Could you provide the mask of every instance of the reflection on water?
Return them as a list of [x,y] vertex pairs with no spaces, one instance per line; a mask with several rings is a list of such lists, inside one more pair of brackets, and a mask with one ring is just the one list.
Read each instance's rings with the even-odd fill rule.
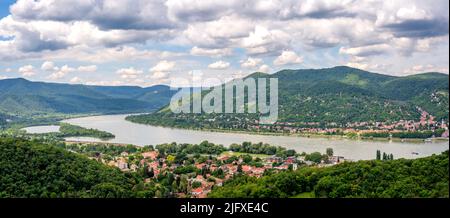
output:
[[[375,159],[377,149],[387,153],[393,153],[395,158],[416,158],[441,153],[449,148],[448,141],[444,141],[428,143],[395,142],[383,141],[363,141],[344,139],[312,138],[283,136],[274,136],[234,133],[228,133],[212,132],[166,128],[132,123],[125,120],[126,115],[106,115],[71,119],[63,121],[71,124],[89,128],[93,128],[109,132],[117,136],[107,142],[133,144],[142,146],[145,145],[154,145],[173,142],[182,143],[199,143],[205,140],[218,144],[227,146],[233,143],[241,143],[245,141],[250,141],[255,143],[262,142],[286,147],[301,152],[305,152],[309,153],[317,151],[325,154],[326,148],[333,148],[335,155],[343,156],[348,159],[358,160]],[[66,140],[91,141],[100,141],[100,139],[71,137]]]

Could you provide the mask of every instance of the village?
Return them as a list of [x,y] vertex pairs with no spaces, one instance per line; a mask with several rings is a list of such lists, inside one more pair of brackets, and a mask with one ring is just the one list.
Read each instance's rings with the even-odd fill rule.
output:
[[[291,123],[289,122],[278,122],[271,126],[257,124],[248,126],[249,130],[263,131],[286,132],[293,134],[297,133],[310,134],[322,134],[326,135],[343,134],[352,135],[350,134],[358,135],[362,135],[366,133],[381,132],[393,132],[393,133],[406,131],[408,132],[412,132],[424,130],[430,130],[434,132],[435,130],[440,129],[444,131],[440,134],[435,135],[435,137],[449,138],[449,134],[448,123],[444,120],[436,121],[434,116],[430,114],[426,111],[419,108],[418,109],[421,113],[419,121],[409,120],[400,120],[396,122],[360,122],[346,123],[343,127],[336,123],[327,123],[325,127],[319,127],[322,123],[314,122]],[[299,126],[306,126],[304,127],[297,127]]]
[[[224,182],[236,175],[245,175],[258,178],[269,173],[275,173],[285,170],[296,170],[302,166],[326,167],[349,161],[341,156],[334,156],[332,149],[327,149],[327,154],[321,154],[318,152],[311,154],[298,154],[294,152],[292,156],[282,155],[270,155],[256,154],[228,151],[224,151],[217,155],[193,154],[187,155],[181,162],[174,160],[177,158],[175,154],[162,154],[158,150],[151,147],[138,148],[134,148],[130,145],[124,145],[85,143],[76,142],[78,143],[69,143],[67,147],[70,151],[83,154],[106,165],[119,168],[122,172],[145,172],[144,183],[148,183],[153,182],[163,175],[173,174],[175,180],[185,180],[187,188],[184,192],[172,193],[177,197],[205,198],[212,189],[216,186],[222,186]],[[114,149],[115,152],[87,152],[93,150],[94,146],[99,146]],[[124,150],[118,154],[119,150]]]
[[200,116],[195,116],[191,117],[185,114],[179,114],[173,115],[178,119],[190,119],[191,122],[196,122],[201,120],[201,124],[202,128],[211,129],[220,129],[225,131],[232,130],[237,130],[261,133],[312,135],[339,135],[351,137],[364,137],[365,134],[378,133],[388,133],[388,135],[392,133],[414,133],[427,131],[431,131],[432,137],[441,138],[449,138],[448,120],[437,120],[436,117],[419,107],[416,107],[417,111],[419,111],[420,115],[417,120],[413,120],[381,121],[368,121],[341,123],[331,122],[294,122],[278,121],[270,125],[261,124],[258,119],[247,116],[230,116],[221,114],[213,117],[203,118]]

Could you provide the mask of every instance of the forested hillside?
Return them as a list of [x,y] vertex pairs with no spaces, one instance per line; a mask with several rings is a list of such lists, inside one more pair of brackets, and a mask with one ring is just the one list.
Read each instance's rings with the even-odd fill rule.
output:
[[23,117],[41,115],[61,114],[110,113],[145,112],[154,110],[168,103],[170,98],[174,92],[168,86],[157,86],[146,88],[127,86],[110,87],[61,84],[37,82],[33,82],[23,79],[6,79],[0,81],[0,113]]
[[91,160],[81,155],[66,151],[53,145],[50,145],[18,139],[0,138],[0,197],[99,197],[130,197],[134,196],[131,190],[137,181],[132,174],[124,174],[119,169],[110,167],[96,161]]
[[[156,196],[175,197],[174,193],[170,193],[169,190],[178,190],[182,185],[177,183],[173,174],[168,172],[157,174],[152,182],[143,184],[144,178],[148,177],[148,172],[140,169],[136,172],[122,172],[118,168],[109,166],[99,161],[88,159],[85,155],[90,154],[91,159],[93,154],[101,152],[119,155],[124,151],[132,152],[138,150],[132,146],[125,146],[111,147],[100,145],[83,147],[88,152],[74,153],[82,151],[82,147],[43,143],[42,142],[0,137],[0,198],[23,197],[87,197],[96,198],[119,197],[152,197]],[[335,166],[323,167],[314,167],[302,166],[296,171],[290,169],[279,171],[267,170],[261,178],[246,176],[239,171],[229,180],[225,180],[223,186],[214,186],[208,197],[244,198],[322,197],[335,198],[351,197],[378,198],[449,197],[449,153],[447,151],[441,154],[419,159],[379,160],[341,163]],[[175,152],[181,148],[180,153],[203,152],[222,153],[223,147],[205,143],[200,145],[182,146],[174,144],[160,145],[156,147],[159,152],[172,154],[167,157],[176,157],[170,152]],[[204,171],[196,169],[193,165],[181,165],[172,173],[179,174],[188,174],[194,172],[192,176],[200,175]],[[202,152],[196,149],[207,149]],[[186,189],[187,179],[184,188]]]
[[403,159],[387,161],[362,161],[351,163],[344,163],[333,167],[317,168],[302,168],[296,171],[287,171],[276,174],[268,175],[262,177],[258,179],[253,177],[243,176],[239,176],[225,183],[223,187],[218,187],[209,194],[209,197],[242,198],[275,198],[298,197],[315,197],[338,198],[351,197],[374,198],[395,198],[434,197],[449,197],[449,152],[447,151],[442,154],[424,158],[412,160],[407,160]]
[[[447,74],[433,73],[427,73],[411,76],[397,77],[373,73],[349,67],[335,67],[325,69],[285,70],[272,74],[255,73],[249,76],[255,78],[270,77],[279,79],[279,122],[314,123],[314,122],[323,124],[336,123],[340,125],[357,122],[395,122],[401,120],[420,120],[421,110],[427,111],[439,121],[443,119],[448,120],[449,113],[448,100],[449,78]],[[154,114],[129,117],[130,121],[142,123],[172,126],[183,127],[224,128],[243,125],[242,119],[256,120],[258,115],[206,115],[172,114],[166,107]]]

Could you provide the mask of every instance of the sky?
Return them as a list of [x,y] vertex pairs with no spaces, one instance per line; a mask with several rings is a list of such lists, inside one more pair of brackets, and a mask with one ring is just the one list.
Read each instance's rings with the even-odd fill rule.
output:
[[0,0],[0,79],[20,77],[35,81],[96,85],[126,85],[149,86],[157,84],[169,84],[172,78],[189,78],[200,72],[204,78],[217,78],[221,79],[241,77],[257,71],[271,74],[283,69],[324,68],[343,65],[374,72],[397,76],[402,76],[426,72],[449,73],[449,0],[443,0],[296,0],[229,0],[225,1],[181,0]]

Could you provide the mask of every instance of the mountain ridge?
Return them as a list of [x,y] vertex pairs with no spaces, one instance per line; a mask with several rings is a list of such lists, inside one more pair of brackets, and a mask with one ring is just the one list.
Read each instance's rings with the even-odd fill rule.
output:
[[[394,123],[403,120],[411,120],[418,121],[421,117],[422,111],[427,111],[437,120],[444,119],[448,121],[448,75],[434,72],[399,77],[371,72],[343,66],[320,69],[282,70],[272,74],[254,73],[246,77],[259,77],[278,78],[279,96],[279,122],[285,122],[296,123],[301,126],[307,123],[317,123],[322,126],[329,124],[333,126],[345,126],[352,123],[377,122]],[[166,105],[156,113],[148,115],[132,116],[129,120],[140,123],[155,125],[166,122],[167,126],[191,128],[193,126],[200,128],[231,128],[235,126],[247,126],[241,120],[257,120],[258,116],[254,114],[246,115],[224,115],[225,117],[204,114],[200,117],[195,116],[171,114]]]
[[170,98],[175,91],[171,90],[169,86],[160,85],[144,88],[136,86],[93,86],[77,84],[52,83],[44,82],[35,82],[20,78],[0,80],[0,112],[4,114],[14,115],[19,117],[58,113],[70,114],[93,113],[115,113],[138,112],[148,112],[157,109],[167,103]]
[[[243,78],[255,77],[275,77],[279,79],[280,110],[281,120],[288,121],[317,122],[318,121],[343,123],[349,121],[415,119],[419,117],[418,107],[431,112],[439,119],[448,119],[448,106],[444,106],[448,99],[448,74],[432,72],[403,76],[394,76],[371,72],[345,66],[317,69],[285,69],[272,74],[256,72]],[[57,113],[71,114],[78,113],[115,113],[150,112],[159,109],[163,111],[176,91],[165,85],[157,85],[148,87],[130,86],[92,86],[88,85],[40,82],[31,81],[21,78],[0,80],[0,109],[1,117],[14,116],[30,116]],[[362,111],[366,111],[368,115],[363,115]]]

